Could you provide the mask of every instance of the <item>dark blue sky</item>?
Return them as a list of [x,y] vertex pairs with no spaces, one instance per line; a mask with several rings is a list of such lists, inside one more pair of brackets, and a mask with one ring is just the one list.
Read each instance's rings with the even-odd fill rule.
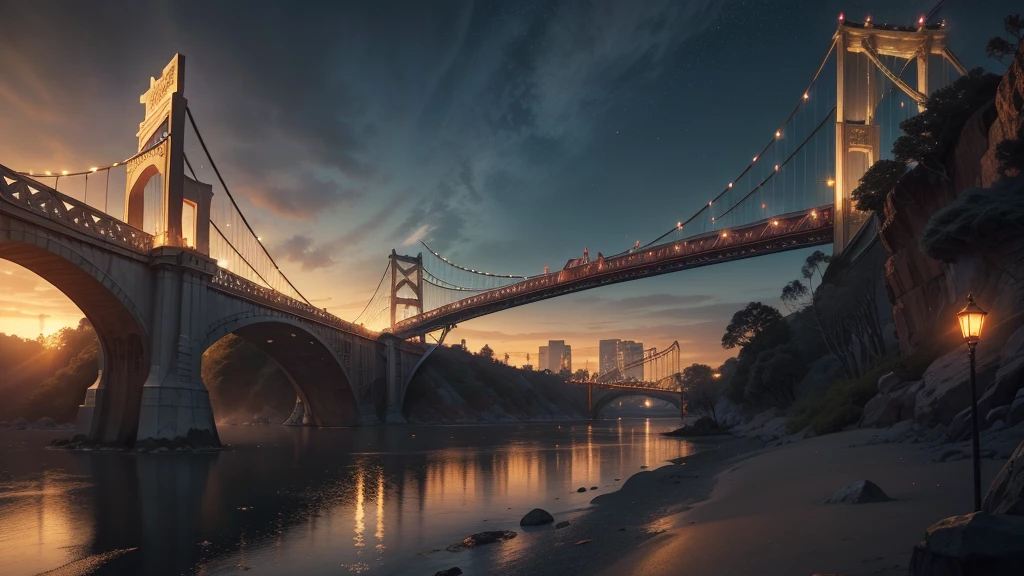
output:
[[[534,274],[589,249],[611,254],[656,236],[700,207],[744,166],[786,116],[828,48],[840,10],[853,19],[912,23],[934,1],[635,1],[615,2],[169,2],[165,3],[0,1],[5,26],[0,44],[0,163],[19,169],[80,168],[130,155],[143,110],[137,99],[175,51],[187,55],[187,97],[223,173],[259,233],[299,288],[343,317],[354,318],[374,288],[391,248],[415,254],[420,238],[459,264],[495,272]],[[753,298],[776,304],[781,285],[797,275],[803,251],[615,286],[466,323],[458,332],[475,349],[487,342],[500,353],[534,351],[542,340],[565,337],[580,355],[594,358],[599,337],[636,338],[660,347],[678,338],[693,360],[717,361],[728,355],[716,344],[731,313]],[[950,0],[943,12],[953,49],[968,67],[1005,68],[984,58],[983,46],[1018,3]],[[32,316],[32,297],[24,305],[4,304],[9,330],[18,314]]]

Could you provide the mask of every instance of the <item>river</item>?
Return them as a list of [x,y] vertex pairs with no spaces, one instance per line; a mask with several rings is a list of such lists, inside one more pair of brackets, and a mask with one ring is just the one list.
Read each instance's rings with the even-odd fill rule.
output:
[[[517,522],[531,508],[542,507],[561,520],[581,515],[594,496],[614,490],[630,475],[666,464],[668,459],[693,454],[699,445],[658,435],[679,425],[679,419],[597,420],[591,423],[419,426],[323,429],[270,426],[223,426],[219,433],[229,448],[215,453],[158,454],[44,449],[51,440],[69,433],[0,430],[0,575],[38,574],[71,563],[61,574],[304,574],[427,575],[457,565],[469,575],[501,565],[504,558],[529,553],[531,541],[544,535],[520,530]],[[443,549],[477,531],[513,529],[521,535],[504,544],[454,553]]]

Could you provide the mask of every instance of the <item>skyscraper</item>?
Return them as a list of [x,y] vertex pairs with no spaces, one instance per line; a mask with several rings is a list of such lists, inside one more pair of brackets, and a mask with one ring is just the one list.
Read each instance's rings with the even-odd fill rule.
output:
[[550,368],[549,361],[549,346],[540,346],[539,349],[537,369],[539,371],[543,371]]
[[569,373],[572,374],[572,367],[571,346],[566,344],[564,347],[563,352],[561,359],[561,363],[560,370],[568,370]]
[[641,381],[644,376],[642,365],[627,370],[623,369],[626,365],[643,359],[643,345],[641,342],[627,341],[621,341],[618,346],[617,360],[619,368],[623,373],[623,377],[628,378],[633,377]]
[[610,339],[599,341],[599,374],[605,374],[618,367],[618,349],[619,339]]
[[552,372],[557,373],[561,370],[566,353],[566,346],[564,340],[550,340],[548,346],[548,367]]

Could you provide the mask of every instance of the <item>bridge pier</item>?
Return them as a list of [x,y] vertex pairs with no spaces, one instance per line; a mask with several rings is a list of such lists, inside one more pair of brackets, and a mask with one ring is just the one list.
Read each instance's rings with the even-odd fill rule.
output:
[[595,419],[595,415],[593,409],[593,386],[587,386],[587,402],[589,419],[591,420]]
[[136,443],[146,443],[183,440],[194,446],[219,446],[220,442],[207,389],[201,379],[201,359],[205,334],[205,296],[209,282],[216,270],[216,263],[207,257],[179,248],[164,247],[153,250],[151,264],[156,270],[153,327],[150,337],[151,362],[149,375],[143,386]]

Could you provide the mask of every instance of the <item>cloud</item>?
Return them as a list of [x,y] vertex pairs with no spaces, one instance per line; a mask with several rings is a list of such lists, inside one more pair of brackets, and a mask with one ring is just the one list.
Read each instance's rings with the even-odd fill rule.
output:
[[332,255],[334,251],[332,247],[325,244],[314,247],[314,240],[308,236],[299,234],[291,237],[279,244],[273,249],[275,253],[293,262],[301,263],[301,270],[310,271],[331,266],[336,263]]

